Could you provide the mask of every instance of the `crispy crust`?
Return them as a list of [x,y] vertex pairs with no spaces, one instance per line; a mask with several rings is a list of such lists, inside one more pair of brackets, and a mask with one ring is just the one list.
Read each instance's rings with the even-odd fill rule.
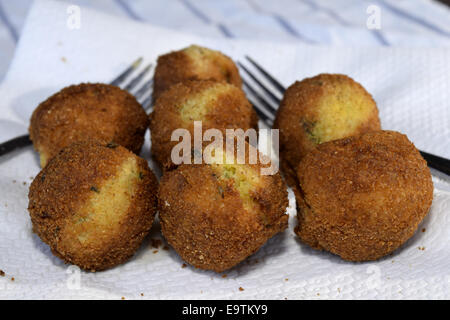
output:
[[[208,129],[213,128],[221,130],[225,136],[225,129],[236,129],[240,128],[245,131],[251,128],[258,129],[258,118],[256,113],[246,98],[244,92],[233,85],[206,80],[189,81],[189,80],[175,85],[163,93],[156,103],[150,120],[151,140],[152,143],[151,148],[152,155],[159,164],[165,169],[173,167],[170,156],[173,147],[178,144],[178,141],[171,141],[171,135],[174,130],[181,128],[189,130],[193,140],[194,134],[194,120],[202,120],[202,126],[203,132]],[[204,119],[195,119],[187,122],[182,119],[180,113],[180,109],[182,105],[200,97],[206,96],[210,88],[218,88],[219,93],[215,93],[210,98],[210,109],[204,117]]]
[[[268,239],[287,228],[289,216],[285,214],[288,202],[286,186],[279,173],[271,176],[259,175],[258,182],[250,189],[249,194],[252,205],[251,209],[246,208],[241,192],[231,180],[223,180],[214,168],[214,165],[204,164],[200,165],[182,165],[172,171],[165,172],[161,181],[158,197],[160,218],[163,235],[169,243],[186,262],[198,268],[221,272],[234,266],[257,251]],[[245,164],[245,170],[259,170],[262,166],[258,164],[253,165]]]
[[144,142],[144,135],[149,123],[148,116],[142,107],[131,94],[117,87],[101,83],[94,84],[84,83],[67,87],[50,97],[39,105],[32,115],[29,130],[30,136],[36,150],[42,154],[43,161],[42,166],[62,149],[73,142],[91,139],[108,142],[113,141],[138,154]]
[[[64,149],[56,156],[48,164],[36,177],[30,187],[28,208],[33,226],[33,230],[43,241],[49,245],[53,253],[66,262],[75,264],[86,270],[97,271],[109,268],[122,263],[129,259],[135,252],[150,229],[156,212],[158,182],[146,161],[118,145],[106,145],[91,141],[75,143]],[[95,237],[95,241],[90,241],[82,244],[77,237],[79,236],[74,218],[87,203],[95,192],[101,192],[105,182],[117,177],[120,166],[128,160],[135,158],[137,169],[141,174],[134,184],[135,191],[130,199],[130,205],[119,222],[114,224],[89,230]]]
[[[297,165],[303,157],[317,146],[318,142],[312,139],[309,131],[311,128],[307,124],[320,121],[320,115],[318,112],[318,107],[322,100],[335,94],[339,88],[347,88],[351,91],[353,96],[358,96],[366,104],[372,108],[372,112],[353,130],[347,134],[339,132],[333,132],[334,139],[342,138],[367,132],[381,129],[377,106],[371,95],[358,83],[349,77],[344,75],[336,74],[321,74],[314,77],[305,79],[290,86],[285,93],[277,113],[273,128],[280,129],[280,166],[289,186],[293,187],[297,183],[296,172]],[[337,115],[335,116],[345,117],[345,115]],[[344,102],[349,103],[349,99]]]
[[394,251],[413,235],[419,224],[427,214],[431,206],[433,195],[433,186],[430,172],[425,161],[418,151],[405,135],[391,131],[379,131],[365,134],[361,136],[342,139],[322,144],[303,158],[298,167],[298,177],[301,184],[296,193],[298,213],[298,224],[295,231],[302,241],[314,248],[329,251],[340,256],[345,260],[358,261],[376,260]]
[[[157,63],[154,75],[154,86],[152,95],[154,104],[161,93],[177,83],[187,80],[206,80],[223,81],[234,85],[241,88],[242,82],[239,72],[234,62],[227,56],[217,51],[212,50],[196,46],[191,46],[181,50],[168,53],[158,57]],[[195,50],[199,52],[199,55],[193,56],[188,54],[186,50]],[[201,64],[201,68],[197,67]]]

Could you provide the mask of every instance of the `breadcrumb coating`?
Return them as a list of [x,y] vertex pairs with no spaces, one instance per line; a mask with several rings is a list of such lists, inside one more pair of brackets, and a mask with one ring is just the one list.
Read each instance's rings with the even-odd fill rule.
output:
[[252,164],[222,164],[216,163],[196,165],[181,165],[174,170],[165,172],[161,181],[159,192],[159,209],[162,232],[167,241],[186,262],[198,268],[221,272],[234,266],[254,253],[271,237],[287,228],[288,218],[286,211],[288,205],[287,188],[279,173],[272,175],[260,175],[260,169],[264,166],[260,163]]
[[218,51],[213,50],[195,45],[192,45],[181,50],[168,53],[158,57],[154,77],[153,100],[154,104],[162,92],[170,88],[174,84],[187,80],[211,80],[229,83],[241,88],[242,82],[238,69],[233,61],[228,57]]
[[40,154],[41,168],[63,148],[74,142],[92,139],[107,142],[113,141],[138,154],[144,142],[144,135],[149,123],[148,117],[144,109],[130,93],[115,86],[97,83],[95,84],[83,83],[66,87],[40,104],[32,114],[29,130],[30,136],[35,148]]
[[241,129],[245,131],[250,128],[257,129],[258,125],[258,117],[242,90],[232,85],[226,83],[207,80],[193,80],[176,84],[162,94],[158,100],[151,115],[150,129],[151,133],[151,152],[156,161],[165,169],[172,167],[171,153],[173,148],[179,141],[171,141],[172,132],[179,128],[187,129],[190,133],[193,146],[194,130],[194,121],[202,121],[202,128],[203,132],[209,129],[218,129],[226,136],[226,129]]
[[75,264],[84,269],[92,271],[103,270],[125,262],[133,255],[151,228],[156,211],[158,182],[145,160],[116,144],[107,144],[91,141],[75,143],[59,152],[35,178],[30,187],[28,208],[33,226],[33,230],[51,249],[54,254],[66,262]]
[[329,251],[346,260],[355,261],[376,260],[396,250],[414,234],[419,224],[429,212],[433,196],[433,186],[430,171],[420,153],[405,135],[392,131],[378,131],[321,144],[303,158],[298,167],[298,177],[300,184],[296,191],[298,225],[295,231],[302,241],[314,248]]
[[371,95],[358,83],[349,77],[341,74],[319,74],[319,75],[296,82],[286,90],[275,119],[274,128],[280,129],[280,167],[289,185],[294,187],[297,183],[296,178],[296,169],[300,160],[320,143],[381,129],[378,114],[378,109]]

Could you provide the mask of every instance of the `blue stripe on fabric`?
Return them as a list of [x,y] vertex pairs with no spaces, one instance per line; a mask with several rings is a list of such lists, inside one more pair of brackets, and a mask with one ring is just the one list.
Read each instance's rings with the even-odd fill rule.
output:
[[[206,24],[212,24],[213,22],[210,18],[191,3],[187,0],[180,0],[186,7],[188,9],[198,18],[204,22]],[[220,23],[217,23],[216,27],[219,29],[224,36],[229,38],[233,38],[234,36],[230,30],[224,25]]]
[[127,14],[128,15],[135,20],[142,21],[144,20],[136,14],[129,6],[125,1],[121,0],[115,0],[116,3],[120,6],[122,10],[126,12]]
[[222,24],[219,24],[217,25],[218,27],[225,36],[229,38],[234,38],[233,32],[232,34],[231,32],[226,26]]
[[[300,0],[304,3],[309,4],[310,8],[316,11],[321,11],[325,13],[339,23],[344,26],[351,26],[351,23],[348,22],[338,15],[335,11],[331,9],[326,7],[320,6],[316,3],[314,1],[308,0]],[[390,44],[384,36],[381,31],[377,30],[372,30],[372,33],[374,37],[381,45],[386,46],[390,46]]]
[[282,26],[285,31],[299,39],[300,39],[308,43],[316,43],[316,42],[312,40],[305,37],[301,34],[294,28],[291,26],[289,22],[279,15],[275,14],[273,14],[274,19]]
[[331,9],[326,7],[320,6],[316,3],[314,1],[308,0],[300,0],[304,3],[309,4],[310,8],[316,11],[321,11],[325,13],[336,21],[342,25],[347,26],[351,25],[350,23],[345,20],[339,15],[334,11]]
[[[272,13],[270,13],[271,15],[274,19],[286,32],[299,39],[305,42],[310,43],[315,43],[314,41],[306,38],[302,35],[296,30],[285,20],[280,16]],[[250,0],[246,0],[246,1],[251,9],[259,13],[266,13],[259,6],[252,1]]]
[[378,0],[379,3],[385,7],[398,16],[411,21],[437,33],[445,36],[450,37],[450,32],[446,31],[422,18],[413,15],[408,12],[405,11],[388,3],[383,0]]
[[10,21],[5,11],[4,10],[2,5],[0,1],[0,19],[4,24],[7,28],[11,36],[16,43],[18,40],[18,34],[16,30]]
[[205,23],[211,23],[211,20],[203,13],[193,5],[187,0],[181,0],[182,3],[197,17]]
[[384,46],[390,46],[390,44],[380,31],[375,29],[371,31],[373,32],[372,33],[377,40]]

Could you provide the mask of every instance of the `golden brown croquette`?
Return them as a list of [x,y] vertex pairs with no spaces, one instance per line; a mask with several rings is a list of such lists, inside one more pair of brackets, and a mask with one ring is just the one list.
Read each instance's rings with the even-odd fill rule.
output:
[[296,191],[298,224],[295,231],[302,241],[314,248],[329,251],[349,261],[365,261],[378,259],[394,251],[413,235],[430,208],[433,196],[433,186],[430,171],[420,153],[405,135],[392,131],[376,131],[353,137],[346,138],[321,144],[302,159],[298,167],[298,177],[301,187]]
[[319,75],[296,82],[286,90],[275,119],[274,128],[279,129],[280,149],[280,167],[290,187],[296,185],[296,169],[298,164],[303,157],[320,143],[381,129],[377,106],[371,95],[358,83],[349,77],[341,74],[319,74]]
[[206,80],[223,81],[234,85],[241,88],[242,82],[239,72],[234,62],[228,57],[218,51],[213,50],[195,45],[192,45],[181,50],[168,53],[158,57],[154,78],[153,101],[154,103],[164,90],[166,90],[176,83],[188,80]]
[[36,177],[30,186],[28,209],[32,220],[33,230],[43,241],[49,245],[53,253],[68,263],[72,263],[86,270],[97,271],[109,268],[124,262],[133,255],[151,228],[156,211],[158,183],[153,173],[149,168],[147,162],[119,145],[111,143],[107,144],[89,141],[75,143],[65,148],[47,164]]
[[171,140],[172,131],[182,128],[189,130],[193,140],[194,135],[194,121],[202,121],[203,132],[208,129],[219,129],[225,134],[227,129],[241,129],[245,131],[250,128],[257,129],[258,117],[242,90],[232,85],[226,83],[207,80],[190,80],[175,85],[163,93],[155,105],[150,124],[152,146],[151,147],[152,154],[156,161],[165,169],[170,168],[173,164],[171,160],[171,152],[173,147],[179,143]]
[[144,135],[149,123],[148,116],[142,107],[130,93],[115,86],[97,83],[97,84],[84,83],[67,87],[50,97],[39,105],[32,115],[29,130],[30,136],[35,148],[40,154],[41,167],[45,166],[47,162],[63,148],[74,142],[92,139],[108,142],[113,141],[138,154],[144,142]]
[[[246,164],[212,162],[199,165],[181,165],[174,170],[165,172],[161,181],[158,197],[160,218],[163,235],[184,261],[198,268],[221,272],[234,266],[257,251],[269,238],[286,229],[289,217],[285,213],[288,205],[287,188],[279,173],[272,175],[261,175],[262,163],[248,164],[248,154]],[[224,158],[216,153],[217,158]],[[247,148],[251,148],[246,142]]]

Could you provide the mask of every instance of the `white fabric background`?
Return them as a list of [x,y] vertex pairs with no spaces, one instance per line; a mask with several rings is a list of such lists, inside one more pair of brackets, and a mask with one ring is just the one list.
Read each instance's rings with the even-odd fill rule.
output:
[[[285,41],[291,43],[311,43],[325,45],[356,46],[448,46],[450,42],[450,10],[443,4],[430,0],[253,0],[85,0],[63,1],[89,7],[103,12],[176,30],[206,36],[229,38],[255,39],[273,41]],[[15,50],[16,43],[20,36],[27,12],[33,0],[0,0],[0,81],[5,74]],[[372,4],[381,8],[381,30],[368,30],[366,26],[367,14],[367,7]]]
[[[295,225],[295,204],[290,194],[290,229],[270,240],[261,250],[241,264],[227,272],[227,277],[189,267],[181,268],[183,262],[173,250],[154,253],[148,242],[144,243],[138,252],[127,264],[96,274],[81,272],[81,290],[69,289],[70,269],[50,253],[49,248],[32,232],[27,207],[27,194],[30,181],[39,171],[37,155],[30,147],[13,155],[0,159],[0,267],[7,275],[0,278],[0,298],[128,298],[263,299],[328,299],[352,299],[369,298],[382,299],[427,298],[450,299],[450,195],[435,178],[435,197],[431,211],[420,227],[428,231],[419,232],[394,254],[375,262],[363,263],[348,263],[328,253],[314,251],[298,241],[292,230]],[[159,54],[195,43],[220,50],[238,60],[248,53],[274,74],[284,85],[321,72],[337,72],[347,74],[363,84],[373,95],[379,107],[382,127],[403,132],[421,149],[450,158],[450,48],[326,47],[310,45],[300,41],[278,43],[188,35],[119,18],[82,8],[82,27],[78,30],[68,30],[66,4],[51,1],[37,1],[31,10],[9,71],[0,87],[0,141],[26,133],[31,113],[38,103],[64,86],[85,81],[109,81],[138,56],[143,56],[147,62],[154,61]],[[150,160],[148,135],[142,156]],[[154,226],[150,237],[160,237],[158,227]]]

